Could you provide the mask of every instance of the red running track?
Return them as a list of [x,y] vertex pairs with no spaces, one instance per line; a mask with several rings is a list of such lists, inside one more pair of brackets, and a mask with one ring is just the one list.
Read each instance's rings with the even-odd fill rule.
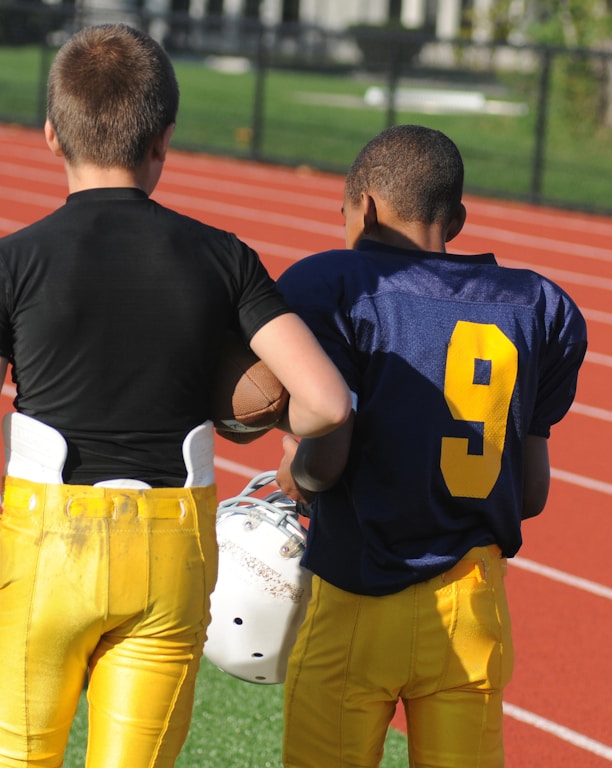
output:
[[[525,545],[510,566],[508,584],[516,648],[516,671],[507,691],[505,717],[507,768],[601,768],[612,761],[612,717],[608,698],[611,681],[612,575],[608,550],[612,530],[611,509],[612,482],[609,453],[612,437],[612,219],[467,197],[468,222],[451,249],[461,252],[494,251],[502,265],[533,267],[562,285],[579,303],[588,321],[590,341],[575,404],[566,419],[553,430],[550,447],[553,475],[551,494],[544,514],[524,525]],[[304,169],[291,170],[173,151],[154,197],[159,201],[216,226],[229,229],[256,248],[273,276],[277,276],[294,260],[315,251],[342,246],[342,179]],[[0,236],[13,231],[48,213],[65,201],[66,187],[62,164],[48,152],[41,132],[0,125]],[[240,447],[218,439],[216,460],[220,498],[235,494],[255,472],[276,468],[280,454],[280,436],[270,434],[254,445]],[[12,388],[5,386],[0,403],[1,412],[11,409]],[[394,725],[404,726],[399,714]]]

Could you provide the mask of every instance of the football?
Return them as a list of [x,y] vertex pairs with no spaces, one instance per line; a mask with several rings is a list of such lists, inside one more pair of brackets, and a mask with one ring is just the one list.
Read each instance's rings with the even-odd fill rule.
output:
[[271,429],[285,413],[289,398],[288,392],[277,378],[264,363],[255,354],[237,333],[229,333],[223,344],[215,378],[212,396],[212,419],[216,428],[221,434],[230,433],[247,438],[255,433]]

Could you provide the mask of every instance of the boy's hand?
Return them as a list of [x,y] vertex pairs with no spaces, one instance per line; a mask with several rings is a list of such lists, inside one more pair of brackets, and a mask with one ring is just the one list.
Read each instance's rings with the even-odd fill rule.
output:
[[300,442],[288,435],[284,435],[282,443],[284,454],[281,460],[276,476],[276,481],[282,491],[290,498],[298,502],[309,504],[314,497],[314,494],[310,494],[298,486],[293,477],[291,470],[291,465],[297,451]]

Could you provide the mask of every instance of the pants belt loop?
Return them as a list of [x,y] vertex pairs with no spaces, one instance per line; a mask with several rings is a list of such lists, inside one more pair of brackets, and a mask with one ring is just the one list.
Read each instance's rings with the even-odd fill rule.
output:
[[488,577],[490,560],[501,559],[501,550],[497,544],[485,546],[486,552],[479,557],[471,550],[451,568],[441,575],[442,582],[446,584],[458,579],[466,577],[476,569],[480,578],[485,581]]

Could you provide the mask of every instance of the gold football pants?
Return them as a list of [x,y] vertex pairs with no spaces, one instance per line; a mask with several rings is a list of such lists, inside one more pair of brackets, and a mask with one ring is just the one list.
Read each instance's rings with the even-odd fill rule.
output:
[[284,768],[375,768],[381,761],[386,733],[398,701],[402,700],[406,713],[411,768],[500,768],[503,764],[502,721],[502,692],[512,672],[513,648],[503,578],[506,563],[494,546],[472,549],[450,572],[392,595],[380,597],[363,596],[340,590],[316,577],[313,581],[313,594],[290,659],[285,688]]
[[189,730],[194,687],[209,618],[209,598],[216,579],[216,487],[136,490],[63,485],[47,485],[7,477],[0,530],[0,767],[35,766],[60,767],[81,692],[88,676],[89,726],[87,768],[147,768],[172,767]]

